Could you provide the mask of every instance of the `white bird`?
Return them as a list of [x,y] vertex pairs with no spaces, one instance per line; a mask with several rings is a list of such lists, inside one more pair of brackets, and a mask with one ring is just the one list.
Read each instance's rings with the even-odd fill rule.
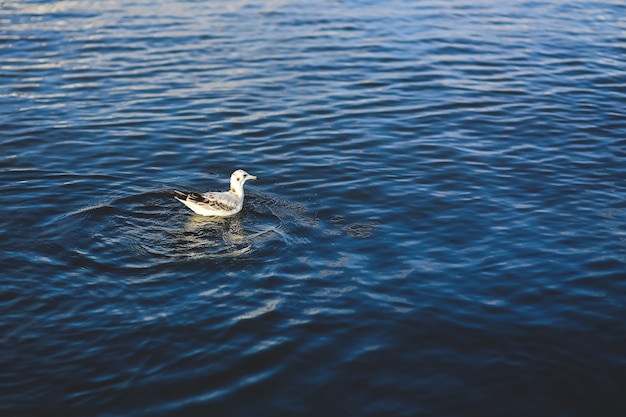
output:
[[243,206],[244,196],[244,183],[248,180],[254,180],[258,177],[248,174],[245,170],[238,169],[232,173],[230,180],[230,190],[225,192],[207,192],[203,194],[195,192],[186,193],[180,191],[174,190],[174,197],[196,213],[205,216],[211,216],[226,217],[234,215],[240,212]]

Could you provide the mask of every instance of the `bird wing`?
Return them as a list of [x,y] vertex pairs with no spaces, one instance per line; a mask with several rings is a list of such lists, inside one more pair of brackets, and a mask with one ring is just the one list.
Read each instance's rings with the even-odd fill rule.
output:
[[207,206],[213,209],[218,210],[227,211],[231,211],[237,208],[237,201],[231,197],[227,195],[220,193],[209,193],[201,194],[195,192],[188,194],[187,199],[192,201],[201,206]]

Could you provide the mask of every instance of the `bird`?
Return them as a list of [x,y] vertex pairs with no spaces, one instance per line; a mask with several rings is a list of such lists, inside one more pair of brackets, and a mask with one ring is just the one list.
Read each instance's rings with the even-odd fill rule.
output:
[[241,169],[238,169],[231,174],[230,181],[230,190],[223,192],[205,192],[207,193],[173,191],[175,198],[184,204],[194,212],[200,215],[206,216],[227,217],[232,216],[238,213],[242,210],[244,198],[244,183],[248,180],[257,180],[256,176],[252,175]]

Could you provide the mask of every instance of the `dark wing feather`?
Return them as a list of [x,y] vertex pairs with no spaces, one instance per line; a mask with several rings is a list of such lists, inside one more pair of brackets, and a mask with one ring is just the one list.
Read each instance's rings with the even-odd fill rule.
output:
[[207,205],[212,208],[218,210],[229,211],[235,209],[237,206],[235,201],[231,201],[227,199],[217,197],[210,194],[204,195],[197,193],[189,193],[189,199],[194,201],[200,205]]
[[185,200],[189,194],[190,193],[184,192],[182,192],[178,190],[171,190],[171,195],[172,193],[174,197],[180,199]]
[[185,195],[190,200],[194,201],[198,203],[202,203],[206,200],[205,199],[200,193],[195,192],[191,192]]

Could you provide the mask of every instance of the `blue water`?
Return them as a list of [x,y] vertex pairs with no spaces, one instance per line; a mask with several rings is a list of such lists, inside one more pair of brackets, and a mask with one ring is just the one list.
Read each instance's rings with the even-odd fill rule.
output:
[[[0,414],[6,416],[622,416],[626,398],[626,5],[613,1],[580,2],[374,1],[108,1],[11,1],[0,4]],[[230,172],[241,167],[260,179],[246,184],[245,209],[233,218],[218,220],[197,216],[171,197],[171,189],[227,190]]]

